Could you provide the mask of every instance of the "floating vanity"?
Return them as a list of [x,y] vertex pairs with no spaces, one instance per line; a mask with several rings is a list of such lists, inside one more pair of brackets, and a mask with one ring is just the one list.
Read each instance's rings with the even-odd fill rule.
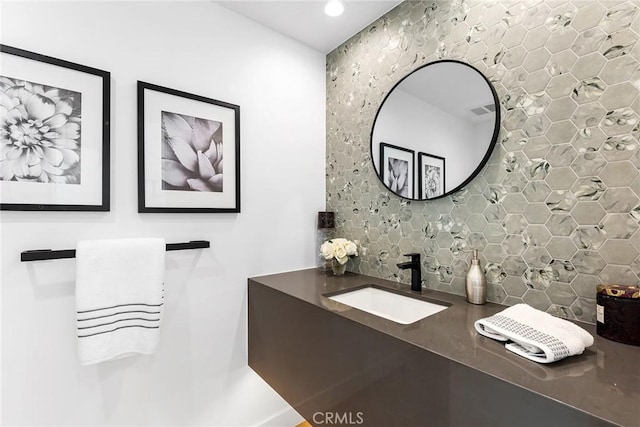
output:
[[[473,326],[474,320],[495,314],[505,307],[495,304],[469,305],[463,297],[430,290],[411,292],[408,285],[350,273],[339,277],[313,269],[249,278],[249,365],[312,424],[326,424],[327,413],[346,424],[354,423],[366,426],[537,426],[543,425],[592,426],[619,425],[637,427],[640,421],[640,348],[609,341],[596,335],[595,326],[581,323],[595,338],[595,344],[582,354],[547,366],[534,363],[507,351],[501,343],[478,335]],[[410,324],[404,319],[390,320],[371,313],[380,308],[355,309],[350,302],[336,300],[363,290],[367,293],[382,293],[436,305],[438,310]],[[361,295],[358,299],[366,304],[371,295]]]

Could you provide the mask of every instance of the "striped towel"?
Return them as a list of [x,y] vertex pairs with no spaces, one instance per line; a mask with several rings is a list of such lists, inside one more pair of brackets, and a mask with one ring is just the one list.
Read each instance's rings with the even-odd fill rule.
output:
[[549,363],[560,360],[569,356],[581,354],[585,349],[594,343],[594,337],[578,325],[543,312],[525,304],[517,304],[487,318],[480,319],[475,322],[475,328],[482,335],[501,341],[511,341],[504,345],[506,349],[528,359],[541,363]]
[[163,304],[163,285],[165,265],[165,239],[111,239],[79,242],[76,250],[77,266],[76,290],[77,330],[79,358],[82,365],[92,364],[136,354],[154,354],[158,344]]

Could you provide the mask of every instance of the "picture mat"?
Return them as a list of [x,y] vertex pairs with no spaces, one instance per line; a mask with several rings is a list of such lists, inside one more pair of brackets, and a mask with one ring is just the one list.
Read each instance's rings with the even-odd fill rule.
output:
[[[156,91],[145,87],[144,92],[144,128],[145,138],[144,142],[145,188],[145,207],[204,208],[224,208],[236,206],[236,141],[235,110],[204,102]],[[223,122],[223,192],[209,192],[162,190],[162,140],[161,111],[169,112]]]
[[0,75],[14,79],[81,92],[82,97],[81,112],[81,136],[80,151],[81,173],[80,184],[63,184],[16,181],[0,181],[0,198],[1,203],[45,205],[102,205],[103,125],[103,77],[14,55],[4,52],[0,52]]

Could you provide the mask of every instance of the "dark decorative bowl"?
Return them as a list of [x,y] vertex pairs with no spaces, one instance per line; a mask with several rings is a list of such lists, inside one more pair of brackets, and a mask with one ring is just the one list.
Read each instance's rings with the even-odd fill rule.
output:
[[603,337],[614,341],[637,346],[640,346],[640,287],[636,286],[620,285],[599,285],[597,289],[597,334]]

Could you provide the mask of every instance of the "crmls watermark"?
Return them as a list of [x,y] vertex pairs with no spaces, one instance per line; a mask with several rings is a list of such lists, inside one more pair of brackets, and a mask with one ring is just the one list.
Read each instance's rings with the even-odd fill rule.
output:
[[312,420],[314,425],[360,425],[364,423],[363,412],[346,412],[342,413],[332,412],[317,412],[313,414]]

